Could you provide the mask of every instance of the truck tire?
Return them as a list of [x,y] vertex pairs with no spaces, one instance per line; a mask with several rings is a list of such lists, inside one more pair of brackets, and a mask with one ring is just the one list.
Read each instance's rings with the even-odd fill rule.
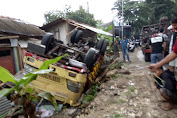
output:
[[55,41],[54,36],[52,33],[46,33],[43,37],[41,43],[41,44],[46,46],[45,53],[45,54],[49,52],[53,47],[54,49],[55,44],[54,46],[54,39]]
[[83,31],[81,30],[79,30],[76,34],[74,41],[76,43],[78,43],[80,41],[83,34]]
[[51,33],[46,33],[43,37],[41,43],[41,44],[47,46],[45,45],[49,42],[47,41],[50,40],[50,37],[55,36]]
[[100,39],[97,44],[96,47],[96,49],[101,50],[104,40],[105,39]]
[[104,41],[100,51],[101,55],[105,55],[104,54],[109,43],[109,41],[107,39],[105,40]]
[[96,56],[96,52],[94,48],[90,48],[87,52],[85,58],[84,57],[84,62],[89,69],[92,67],[95,61]]
[[70,41],[73,45],[75,38],[75,37],[78,31],[78,29],[74,29],[74,30],[71,35]]

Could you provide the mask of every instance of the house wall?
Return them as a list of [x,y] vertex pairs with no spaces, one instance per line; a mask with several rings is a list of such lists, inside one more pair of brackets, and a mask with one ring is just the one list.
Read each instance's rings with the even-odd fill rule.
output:
[[10,71],[11,74],[15,74],[15,69],[13,55],[13,51],[11,47],[7,48],[9,47],[3,47],[5,48],[0,48],[0,58],[1,62],[0,60],[0,66],[4,67],[5,68]]
[[[83,38],[86,38],[91,37],[92,39],[92,41],[93,39],[95,43],[97,39],[97,34],[96,33],[91,31],[87,29],[81,29],[83,32]],[[67,29],[66,30],[68,34],[70,32],[75,28],[77,27],[69,24],[67,24]],[[71,34],[67,36],[67,41],[70,42]]]
[[58,40],[64,41],[62,42],[65,44],[67,44],[66,36],[65,29],[65,22],[61,22],[61,23],[50,28],[48,31],[49,32],[53,33],[55,38]]
[[68,33],[70,33],[73,29],[77,28],[76,27],[67,23],[66,24],[66,28],[67,34],[66,35],[66,39],[70,44],[71,42],[70,43],[71,34],[68,35]]
[[[49,32],[53,33],[55,38],[58,40],[64,41],[62,42],[65,44],[71,43],[70,42],[71,34],[70,32],[75,28],[77,27],[75,26],[74,26],[64,21],[62,22],[59,23],[59,24],[52,27],[47,30]],[[82,29],[83,33],[83,38],[86,38],[91,37],[94,41],[95,43],[97,39],[97,36],[95,32],[85,29]]]

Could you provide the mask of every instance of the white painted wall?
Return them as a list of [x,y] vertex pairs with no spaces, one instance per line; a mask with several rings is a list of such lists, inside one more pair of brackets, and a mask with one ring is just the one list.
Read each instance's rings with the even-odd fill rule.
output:
[[[49,32],[53,33],[55,38],[58,40],[64,41],[62,42],[65,44],[71,43],[70,42],[71,34],[67,35],[69,33],[76,27],[72,25],[71,25],[64,21],[59,24],[55,26],[54,26],[48,30]],[[96,33],[86,29],[84,30],[83,28],[82,32],[83,30],[83,38],[86,38],[91,37],[94,41],[95,43],[97,39],[97,37]]]
[[69,43],[68,42],[66,39],[65,26],[65,22],[61,22],[61,23],[55,26],[54,26],[48,30],[49,32],[53,33],[55,38],[58,40],[64,41],[62,42],[65,44]]

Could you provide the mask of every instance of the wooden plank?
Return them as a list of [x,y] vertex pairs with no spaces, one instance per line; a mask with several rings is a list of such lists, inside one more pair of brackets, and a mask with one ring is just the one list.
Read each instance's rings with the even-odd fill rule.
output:
[[66,35],[66,39],[75,29],[79,28],[77,27],[75,28],[68,33]]
[[0,47],[11,47],[11,45],[9,44],[0,44]]
[[73,23],[67,22],[70,24],[83,29],[87,29],[86,28]]
[[67,22],[65,22],[65,34],[67,38]]
[[18,48],[18,53],[19,63],[19,67],[21,71],[23,68],[23,64],[22,53],[21,55],[22,51],[22,49],[18,44],[17,50]]
[[119,57],[115,59],[105,70],[102,75],[96,78],[95,83],[99,83],[100,80],[101,82],[101,80],[106,74],[109,70],[112,65],[116,63],[119,59]]
[[7,39],[19,39],[19,36],[7,36],[3,37],[0,37],[0,40]]

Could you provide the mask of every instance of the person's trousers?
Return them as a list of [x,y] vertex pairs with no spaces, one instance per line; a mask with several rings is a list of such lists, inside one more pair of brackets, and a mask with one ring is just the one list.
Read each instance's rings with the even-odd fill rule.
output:
[[162,60],[163,58],[163,54],[161,53],[154,53],[156,54],[151,54],[151,63],[156,63]]
[[124,62],[125,60],[125,53],[127,56],[128,61],[131,61],[129,60],[128,49],[126,48],[122,48],[123,56]]

